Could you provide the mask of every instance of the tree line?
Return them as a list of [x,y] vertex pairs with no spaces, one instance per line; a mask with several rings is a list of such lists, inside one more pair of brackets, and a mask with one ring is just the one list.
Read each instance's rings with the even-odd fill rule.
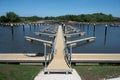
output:
[[10,12],[6,13],[5,17],[4,15],[2,16],[0,16],[0,22],[21,22],[21,18],[16,14],[13,12]]
[[52,16],[40,17],[36,16],[26,17],[21,17],[15,13],[13,12],[9,12],[4,16],[5,15],[1,16],[0,17],[0,22],[6,23],[4,22],[8,23],[11,22],[33,22],[41,20],[56,20],[60,21],[58,20],[62,21],[60,20],[64,21],[63,20],[67,21],[71,21],[86,22],[120,22],[120,18],[116,17],[113,17],[110,13],[109,15],[101,13],[88,14],[74,15],[66,15],[54,17]]

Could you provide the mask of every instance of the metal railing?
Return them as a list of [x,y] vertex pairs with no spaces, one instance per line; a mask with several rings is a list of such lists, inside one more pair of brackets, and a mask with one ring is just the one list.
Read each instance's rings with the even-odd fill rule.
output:
[[54,56],[54,52],[55,53],[53,48],[51,49],[51,53],[49,54],[47,54],[46,50],[46,46],[47,46],[45,42],[44,44],[44,51],[45,63],[45,69],[47,67],[47,63],[50,63],[52,60]]
[[65,47],[64,52],[64,56],[67,63],[70,68],[71,68],[71,61],[72,51],[71,49],[69,54],[67,47]]

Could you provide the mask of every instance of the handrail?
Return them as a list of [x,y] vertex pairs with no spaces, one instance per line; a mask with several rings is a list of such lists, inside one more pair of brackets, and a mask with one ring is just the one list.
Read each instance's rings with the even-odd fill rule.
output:
[[67,48],[65,48],[64,51],[64,56],[67,63],[70,68],[71,68],[71,61],[70,63],[71,59],[70,61],[71,55],[69,53]]
[[[53,44],[54,53],[56,53],[56,48],[55,50],[56,41],[58,40],[56,40],[58,36],[56,36]],[[58,32],[55,34],[58,35]]]
[[68,52],[67,46],[65,45],[67,45],[64,37],[64,33],[62,36],[64,42],[64,46],[65,46],[63,51],[64,55],[66,61],[68,66],[71,68],[71,64],[70,60],[71,56]]

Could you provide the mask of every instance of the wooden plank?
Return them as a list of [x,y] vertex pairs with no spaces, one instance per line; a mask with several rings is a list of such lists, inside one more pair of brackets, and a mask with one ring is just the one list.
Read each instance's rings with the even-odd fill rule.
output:
[[42,42],[50,44],[52,44],[52,42],[50,41],[39,39],[26,36],[25,35],[26,41],[28,39],[29,40],[33,40]]
[[[44,59],[44,56],[35,56],[35,54],[23,53],[13,53],[15,54],[11,53],[0,53],[0,60],[3,59],[19,59],[17,58],[22,59],[33,59],[31,58],[35,59],[33,58],[40,59],[40,58]],[[28,56],[30,55],[34,55],[34,57],[32,56]]]
[[88,53],[83,53],[85,54],[81,53],[77,53],[72,55],[72,59],[77,60],[120,60],[120,52],[119,54],[113,53],[109,54],[111,53],[94,53],[96,54]]
[[79,39],[79,40],[67,41],[67,44],[70,44],[78,42],[85,41],[97,38],[95,37],[88,37],[90,38]]
[[39,32],[35,32],[36,35],[40,35],[40,34],[49,36],[50,37],[55,37],[57,35],[55,34],[51,34]]
[[86,33],[84,32],[78,32],[78,33],[66,34],[65,35],[65,36],[69,36],[78,35],[79,34],[80,35],[84,35]]
[[[10,62],[14,63],[18,62],[16,63],[22,63],[20,62],[24,63],[27,62],[25,63],[32,62],[30,63],[34,62],[32,63],[38,62],[42,62],[43,63],[45,59],[44,60],[44,56],[33,56],[35,57],[26,55],[24,55],[29,53],[13,53],[15,54],[11,53],[0,53],[0,62],[7,63],[12,63]],[[32,55],[34,54],[30,54],[28,55]]]

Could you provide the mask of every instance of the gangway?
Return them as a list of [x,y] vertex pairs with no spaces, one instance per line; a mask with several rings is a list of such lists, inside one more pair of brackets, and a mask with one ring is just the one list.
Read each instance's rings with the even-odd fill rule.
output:
[[50,64],[46,67],[44,71],[49,73],[52,72],[64,72],[69,73],[67,72],[72,72],[71,66],[70,68],[69,66],[65,60],[64,56],[65,52],[64,50],[66,46],[65,45],[65,40],[63,35],[65,35],[63,33],[62,26],[59,26],[57,34],[55,44],[56,42],[56,44],[52,46],[56,46],[53,48],[57,51],[54,53],[54,57]]
[[[44,50],[45,62],[45,66],[44,73],[49,73],[47,74],[54,72],[61,72],[68,73],[72,73],[73,69],[72,71],[71,64],[71,58],[72,50],[72,46],[78,42],[83,41],[89,41],[89,42],[94,40],[95,38],[96,37],[92,37],[76,40],[70,41],[66,41],[65,38],[65,36],[70,35],[70,36],[78,34],[84,34],[84,32],[78,32],[81,30],[78,30],[74,28],[73,29],[70,25],[70,28],[74,31],[75,29],[77,33],[69,34],[65,34],[63,31],[62,26],[58,26],[58,28],[56,28],[57,30],[56,32],[58,33],[52,35],[56,35],[53,37],[55,37],[53,42],[51,41],[44,40],[30,37],[26,36],[24,37],[28,40],[31,41],[36,40],[34,41],[39,41],[44,43]],[[52,46],[52,50],[50,56],[52,53],[51,59],[50,57],[51,61],[50,59],[51,63],[50,61],[47,67],[48,60],[47,62],[47,57],[46,48],[47,44],[53,45]],[[39,34],[50,35],[46,33],[43,33],[43,31],[45,31],[46,29],[45,30],[42,30],[42,32],[36,32]],[[69,44],[70,48],[70,52],[69,54],[67,48]],[[47,31],[48,29],[47,27],[47,29]]]

